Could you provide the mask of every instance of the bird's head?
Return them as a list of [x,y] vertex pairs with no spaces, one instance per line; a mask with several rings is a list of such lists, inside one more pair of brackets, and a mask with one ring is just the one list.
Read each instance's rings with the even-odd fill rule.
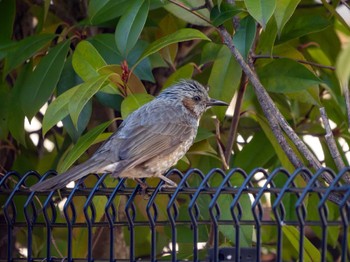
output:
[[206,88],[199,83],[193,80],[183,80],[164,90],[158,97],[162,99],[170,99],[174,101],[182,104],[187,111],[195,117],[200,118],[203,113],[211,106],[229,106],[226,102],[221,101],[210,98],[208,94],[208,88]]

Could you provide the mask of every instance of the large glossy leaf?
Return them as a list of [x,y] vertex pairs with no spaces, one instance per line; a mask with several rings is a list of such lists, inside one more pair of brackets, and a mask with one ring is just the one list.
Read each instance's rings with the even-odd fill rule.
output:
[[169,45],[175,43],[192,40],[196,39],[200,39],[210,41],[210,39],[204,34],[198,30],[195,29],[185,28],[177,31],[176,32],[158,39],[148,46],[141,55],[135,63],[133,67],[133,69],[145,58],[152,54],[153,54],[158,51],[164,47]]
[[265,29],[268,22],[273,14],[276,7],[276,0],[244,0],[247,10],[254,19]]
[[17,43],[8,54],[5,61],[4,71],[4,75],[6,75],[15,68],[32,56],[54,38],[54,35],[50,34],[44,34],[40,35],[35,35],[25,38]]
[[277,59],[263,67],[259,68],[258,73],[261,81],[264,86],[267,90],[271,92],[284,93],[291,93],[299,91],[305,90],[310,87],[320,84],[322,81],[304,66],[292,60],[288,59]]
[[70,149],[68,153],[58,167],[57,171],[61,173],[62,172],[64,172],[70,168],[75,161],[79,159],[89,147],[95,143],[101,141],[96,141],[98,138],[104,131],[114,120],[113,120],[106,122],[94,128],[85,134],[81,137],[79,139],[75,145]]
[[43,120],[42,127],[43,137],[47,132],[47,131],[69,114],[68,105],[70,101],[71,97],[72,97],[76,94],[75,93],[83,83],[70,89],[59,96],[49,105],[46,111]]
[[233,42],[239,51],[246,60],[253,43],[255,37],[256,31],[256,24],[254,20],[251,16],[248,15],[248,16],[241,20],[238,28],[233,38]]
[[80,85],[78,89],[74,95],[70,99],[68,107],[68,110],[71,116],[74,126],[77,126],[78,119],[80,114],[82,110],[86,104],[92,97],[95,94],[99,91],[108,79],[110,75],[103,75],[96,78],[90,80]]
[[285,25],[288,21],[294,12],[296,8],[300,1],[301,0],[278,0],[276,3],[276,7],[274,15],[277,24],[278,30],[278,34],[280,35]]
[[[273,158],[276,154],[274,149],[264,133],[263,131],[255,133],[255,134],[250,142],[246,145],[245,145],[241,151],[234,155],[234,159],[233,166],[238,166],[243,169],[248,173],[257,167],[265,167],[265,164]],[[259,148],[259,150],[256,149]]]
[[154,97],[148,94],[129,94],[123,101],[121,107],[121,114],[123,119],[124,119],[131,113],[143,105],[149,102],[154,99]]
[[124,14],[131,4],[133,2],[126,0],[117,0],[119,1],[111,0],[91,0],[90,2],[89,0],[88,12],[88,16],[91,24],[95,25],[100,24],[118,17]]
[[172,74],[170,75],[166,81],[163,86],[163,89],[170,86],[174,84],[182,79],[187,79],[192,78],[192,76],[194,69],[194,64],[189,63],[178,69]]
[[348,85],[350,77],[350,68],[349,64],[350,58],[350,44],[348,44],[348,46],[343,50],[342,50],[337,59],[336,64],[336,73],[340,81],[342,90],[344,90],[344,88],[348,88]]
[[331,24],[329,20],[323,16],[314,14],[307,15],[303,14],[293,16],[285,26],[282,32],[281,37],[276,42],[280,43],[291,40],[305,35],[323,30],[327,28]]
[[77,46],[73,56],[72,64],[75,71],[84,81],[86,81],[99,75],[97,72],[98,69],[104,66],[106,66],[106,62],[104,60],[92,44],[87,41],[81,41]]
[[22,89],[25,85],[25,80],[31,72],[32,66],[32,62],[24,65],[19,74],[14,86],[11,91],[10,98],[10,103],[8,117],[8,127],[11,134],[19,143],[26,146],[25,135],[24,124],[25,116],[22,109],[19,98],[22,91]]
[[121,55],[126,58],[129,52],[135,45],[138,39],[145,24],[148,15],[149,7],[149,0],[135,0],[132,4],[128,9],[125,14],[123,14],[117,25],[115,32],[115,39],[117,47]]
[[23,111],[30,120],[37,113],[44,103],[48,100],[57,84],[62,71],[67,53],[69,49],[70,41],[65,41],[52,48],[46,56],[42,58],[40,62],[31,73],[26,81],[26,85],[23,87],[20,98]]
[[[209,93],[212,98],[218,99],[229,103],[233,97],[235,92],[238,87],[240,79],[241,73],[241,69],[236,60],[234,59],[229,50],[226,46],[223,46],[218,54],[216,59],[214,62],[211,73],[209,77],[208,83],[210,88]],[[221,120],[224,118],[227,107],[214,107],[211,109],[217,117]]]
[[214,6],[210,14],[210,18],[214,26],[218,26],[222,24],[226,21],[230,19],[231,19],[238,14],[244,10],[240,8],[235,5],[233,5],[225,2],[220,5],[221,6],[218,5]]
[[[99,53],[108,64],[120,64],[124,60],[117,48],[113,34],[100,34],[89,39],[89,40],[97,50]],[[149,59],[147,58],[140,62],[133,72],[138,78],[152,82],[155,82],[152,72],[152,66]],[[138,40],[134,48],[130,51],[126,60],[129,66],[133,65],[148,45],[148,43],[142,40]]]
[[[304,238],[304,247],[303,245],[304,253],[304,260],[307,261],[320,261],[321,259],[320,252],[305,236]],[[283,226],[282,229],[283,233],[285,236],[290,242],[295,250],[299,250],[300,234],[300,230],[292,226]]]
[[275,19],[270,19],[264,31],[261,32],[256,50],[257,53],[272,55],[275,41],[276,39],[278,30],[277,25]]

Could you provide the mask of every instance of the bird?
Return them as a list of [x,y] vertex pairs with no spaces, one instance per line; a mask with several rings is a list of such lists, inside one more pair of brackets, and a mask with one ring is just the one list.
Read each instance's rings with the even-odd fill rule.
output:
[[206,110],[212,106],[229,106],[226,102],[210,98],[208,94],[209,88],[192,79],[183,79],[165,89],[156,97],[127,116],[115,133],[110,136],[88,160],[57,176],[38,182],[29,189],[33,191],[51,191],[65,187],[68,183],[84,177],[91,173],[110,173],[113,178],[131,178],[137,181],[144,190],[148,185],[140,179],[149,177],[157,177],[164,180],[166,186],[177,187],[177,183],[162,175],[179,161],[185,154],[193,143],[197,133],[200,118]]

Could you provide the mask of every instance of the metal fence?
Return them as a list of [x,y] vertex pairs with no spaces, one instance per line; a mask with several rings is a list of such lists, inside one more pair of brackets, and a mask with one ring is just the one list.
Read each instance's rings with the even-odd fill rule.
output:
[[[142,195],[140,187],[130,180],[112,180],[107,174],[90,176],[77,182],[74,187],[54,192],[33,193],[27,188],[38,181],[57,174],[53,171],[45,173],[42,177],[37,172],[28,172],[22,176],[15,172],[7,172],[0,181],[0,202],[1,206],[0,221],[0,261],[175,261],[349,261],[349,242],[348,238],[350,185],[343,184],[342,179],[350,170],[346,168],[337,174],[329,169],[322,169],[313,174],[306,168],[299,169],[292,173],[280,168],[269,173],[260,167],[249,173],[237,168],[226,172],[215,168],[206,174],[194,168],[183,174],[177,170],[171,170],[165,175],[178,183],[178,188],[163,188],[163,182],[156,179],[147,179],[150,186],[147,190],[146,195]],[[320,178],[325,172],[334,178],[331,185],[325,185]]]

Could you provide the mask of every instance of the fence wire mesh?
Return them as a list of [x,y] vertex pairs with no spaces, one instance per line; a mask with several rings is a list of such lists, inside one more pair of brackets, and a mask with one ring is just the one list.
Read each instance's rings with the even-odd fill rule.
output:
[[[171,170],[165,175],[178,183],[178,188],[168,188],[163,186],[163,182],[156,179],[148,179],[149,188],[144,196],[140,187],[131,180],[113,180],[108,174],[92,175],[78,181],[73,187],[53,192],[31,192],[28,187],[39,181],[57,175],[53,170],[41,176],[36,172],[32,171],[22,175],[16,172],[7,172],[0,181],[0,201],[2,210],[0,216],[0,261],[182,261],[349,261],[349,242],[348,238],[350,185],[344,184],[341,178],[350,172],[348,167],[337,174],[328,168],[321,169],[314,173],[305,168],[300,168],[292,173],[280,168],[270,173],[260,167],[248,173],[238,168],[225,172],[220,169],[214,169],[206,174],[197,169],[192,169],[184,174],[177,170]],[[325,174],[332,176],[334,181],[328,186],[320,178]]]

